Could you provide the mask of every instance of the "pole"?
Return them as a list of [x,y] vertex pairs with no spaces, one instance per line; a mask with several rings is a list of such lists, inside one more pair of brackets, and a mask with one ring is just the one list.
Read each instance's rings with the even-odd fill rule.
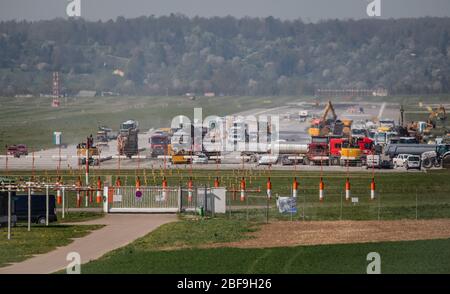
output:
[[266,223],[269,223],[269,199],[267,196],[267,198],[266,205],[267,203],[266,210]]
[[65,217],[65,188],[63,185],[62,190],[62,219],[66,218]]
[[415,217],[417,221],[418,219],[418,193],[416,188],[416,216]]
[[340,203],[341,201],[340,206],[340,220],[342,220],[343,205],[343,200],[342,191],[340,194],[341,197],[340,201],[341,199]]
[[8,240],[12,239],[11,238],[11,191],[9,187],[8,192]]
[[49,224],[49,187],[50,186],[46,185],[46,226],[50,225]]
[[380,216],[381,204],[381,193],[379,193],[380,196],[378,198],[378,221],[380,220]]
[[28,190],[28,231],[32,230],[31,229],[31,188],[29,185]]
[[307,192],[306,194],[306,188],[305,191],[303,199],[304,199],[303,204],[303,221],[305,221],[305,212],[306,200],[306,196]]

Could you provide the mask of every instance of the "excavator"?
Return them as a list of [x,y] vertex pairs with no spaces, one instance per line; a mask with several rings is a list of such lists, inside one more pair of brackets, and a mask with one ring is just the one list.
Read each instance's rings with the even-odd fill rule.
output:
[[439,122],[442,122],[442,127],[445,127],[445,123],[447,119],[447,116],[445,107],[442,105],[440,105],[440,107],[436,109],[434,109],[429,106],[427,108],[430,114],[428,119],[427,122],[427,123],[433,127],[433,129],[437,128],[439,126],[437,126]]
[[[329,101],[326,106],[325,110],[322,116],[322,117],[314,119],[311,122],[311,127],[310,127],[308,132],[311,137],[324,136],[326,136],[330,134],[334,130],[334,126],[337,120],[337,116],[334,108],[331,102],[332,101]],[[328,118],[329,114],[331,114],[333,118],[329,119]]]
[[[447,116],[445,107],[442,105],[434,110],[431,106],[426,106],[429,113],[427,121],[413,121],[406,124],[405,131],[406,135],[412,137],[416,137],[420,141],[433,133],[436,133],[436,129],[438,134],[443,132],[438,131],[442,129],[446,133],[446,124]],[[402,105],[400,110],[401,114],[401,125],[404,126],[404,110]],[[423,107],[423,104],[420,105]]]

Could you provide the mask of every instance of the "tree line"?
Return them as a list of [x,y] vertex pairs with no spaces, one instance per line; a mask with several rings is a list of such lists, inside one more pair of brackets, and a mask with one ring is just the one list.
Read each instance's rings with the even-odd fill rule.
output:
[[329,20],[316,23],[306,23],[301,20],[282,20],[275,18],[193,17],[172,14],[167,16],[152,16],[127,19],[120,17],[115,20],[94,22],[81,19],[58,19],[34,22],[20,21],[0,22],[0,95],[51,93],[51,72],[56,71],[61,73],[62,92],[71,96],[81,90],[91,90],[112,92],[128,95],[180,95],[186,93],[198,93],[213,92],[219,95],[298,95],[313,94],[316,88],[341,89],[355,88],[359,89],[386,88],[393,94],[448,93],[450,89],[450,18],[428,18],[389,20]]

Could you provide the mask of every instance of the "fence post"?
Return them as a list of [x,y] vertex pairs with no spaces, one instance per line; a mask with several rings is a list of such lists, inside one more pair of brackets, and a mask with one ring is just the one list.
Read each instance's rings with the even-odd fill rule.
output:
[[46,226],[50,225],[49,224],[49,187],[47,183],[46,188]]
[[65,217],[65,187],[62,187],[62,219],[66,218]]
[[178,188],[178,212],[181,213],[182,211],[183,204],[182,201],[182,189],[180,185]]
[[9,186],[8,191],[8,240],[12,239],[11,238],[11,206],[11,190]]
[[306,199],[306,193],[307,195],[306,191],[306,187],[304,191],[303,204],[303,221],[305,221],[305,215]]
[[206,216],[207,210],[207,189],[205,184],[204,189],[204,213]]
[[210,193],[211,203],[212,218],[216,217],[215,216],[215,196],[212,192],[212,188],[209,188]]
[[381,197],[382,191],[380,190],[378,194],[378,221],[380,221],[381,205]]
[[28,231],[32,230],[31,229],[31,188],[29,185],[28,190]]
[[415,219],[418,220],[418,194],[417,187],[415,192],[416,196],[415,194],[416,198],[416,212]]

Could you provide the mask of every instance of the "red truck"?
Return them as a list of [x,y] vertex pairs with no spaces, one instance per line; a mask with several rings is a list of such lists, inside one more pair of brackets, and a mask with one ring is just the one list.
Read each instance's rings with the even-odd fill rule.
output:
[[306,158],[304,160],[304,164],[309,165],[328,165],[330,160],[329,137],[321,136],[313,136],[311,142],[308,146],[308,150]]
[[168,134],[164,133],[160,132],[162,133],[156,133],[150,137],[149,141],[151,150],[151,154],[154,158],[159,156],[162,155],[168,155],[168,147],[170,143],[170,138]]

